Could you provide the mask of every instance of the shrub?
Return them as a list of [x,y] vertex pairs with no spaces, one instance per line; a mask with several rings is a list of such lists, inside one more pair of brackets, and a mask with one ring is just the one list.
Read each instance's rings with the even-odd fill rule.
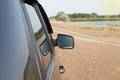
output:
[[59,21],[69,22],[70,20],[68,16],[68,15],[63,12],[59,12],[55,17],[56,20]]

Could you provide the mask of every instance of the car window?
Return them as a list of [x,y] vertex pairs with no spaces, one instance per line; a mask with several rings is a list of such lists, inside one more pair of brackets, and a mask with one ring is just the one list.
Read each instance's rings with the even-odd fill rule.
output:
[[35,10],[32,6],[25,4],[29,18],[33,29],[34,35],[36,40],[36,44],[39,49],[40,53],[41,53],[40,56],[42,56],[43,62],[44,65],[47,70],[47,68],[48,64],[51,56],[50,53],[48,42],[46,38],[45,32],[44,31],[42,27],[43,27],[41,23]]

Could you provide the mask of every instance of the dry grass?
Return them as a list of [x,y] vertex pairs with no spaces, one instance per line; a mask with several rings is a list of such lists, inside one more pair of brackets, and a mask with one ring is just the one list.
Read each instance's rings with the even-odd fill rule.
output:
[[51,21],[51,24],[54,26],[59,27],[70,30],[77,32],[82,33],[89,35],[89,34],[96,37],[113,36],[119,38],[120,38],[120,25],[105,25],[97,26],[93,24],[80,24],[69,22],[65,22]]
[[88,30],[89,29],[102,31],[109,32],[120,32],[120,25],[103,25],[99,26],[101,25],[97,26],[93,24],[78,24],[70,22],[64,22],[52,21],[51,23],[54,25],[59,25],[59,27],[64,27],[66,24],[67,26],[65,27],[70,27],[69,28],[73,27],[72,30],[73,28],[80,29],[87,29]]

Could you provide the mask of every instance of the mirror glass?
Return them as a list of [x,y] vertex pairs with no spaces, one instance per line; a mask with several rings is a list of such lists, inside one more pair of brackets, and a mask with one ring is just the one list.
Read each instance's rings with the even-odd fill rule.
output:
[[57,41],[57,46],[59,46],[61,48],[66,49],[70,49],[74,48],[74,41],[73,37],[68,35],[62,34],[58,34]]
[[45,40],[40,47],[41,50],[43,55],[44,55],[44,56],[48,54],[50,50],[49,51],[49,47],[47,41],[48,40]]

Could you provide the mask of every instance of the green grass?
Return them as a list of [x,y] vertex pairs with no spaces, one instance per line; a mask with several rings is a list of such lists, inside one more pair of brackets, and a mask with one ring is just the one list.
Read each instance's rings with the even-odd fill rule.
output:
[[120,21],[120,18],[70,18],[71,21]]

